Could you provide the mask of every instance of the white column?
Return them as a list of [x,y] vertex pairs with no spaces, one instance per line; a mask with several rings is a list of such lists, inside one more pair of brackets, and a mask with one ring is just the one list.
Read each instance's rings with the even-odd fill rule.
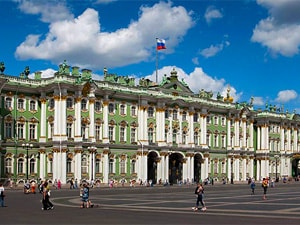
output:
[[103,182],[107,184],[108,182],[109,165],[108,152],[109,154],[108,150],[104,150],[103,152],[104,156],[103,159],[104,163],[103,161],[104,164],[103,177]]
[[251,118],[250,122],[249,131],[249,148],[252,150],[254,147],[253,143],[254,137],[254,130],[253,125],[253,121]]
[[108,144],[109,143],[108,130],[108,101],[104,101],[103,104],[103,142],[104,144]]
[[227,117],[227,149],[231,149],[232,148],[231,137],[231,118],[229,117]]
[[189,128],[188,133],[188,139],[187,143],[188,143],[190,147],[194,147],[195,146],[194,139],[194,124],[193,120],[194,112],[189,112],[188,119],[188,126],[189,124],[188,130]]
[[156,125],[157,123],[156,130],[156,143],[158,143],[158,146],[162,146],[165,145],[165,137],[164,133],[165,129],[164,109],[165,108],[158,108],[157,106],[156,111]]
[[81,150],[76,150],[75,153],[75,157],[74,162],[75,160],[74,165],[75,163],[74,168],[74,172],[75,178],[78,178],[76,179],[81,180],[81,154],[82,156]]
[[94,142],[95,142],[95,113],[94,115],[95,98],[92,96],[90,96],[89,101],[89,116],[90,120],[89,129],[89,141]]
[[[74,140],[75,142],[79,142],[82,141],[81,132],[81,97],[77,97],[76,99],[75,97],[75,119],[76,117],[75,124],[75,133]],[[80,92],[79,94],[81,94]]]
[[239,135],[239,119],[236,118],[234,122],[234,134],[235,134],[234,138],[235,142],[234,140],[234,146],[235,148],[239,148],[240,147],[239,138],[240,138]]
[[247,132],[246,125],[246,118],[243,118],[242,121],[242,130],[243,136],[242,145],[241,148],[242,146],[245,150],[247,146],[246,139],[247,141],[246,137],[247,139],[246,130]]
[[46,165],[46,155],[44,151],[40,151],[40,163],[39,174],[41,179],[45,179],[46,175],[46,169],[45,171]]
[[261,150],[261,128],[259,125],[257,128],[257,150]]
[[42,98],[40,99],[41,105],[41,113],[40,130],[40,135],[39,142],[46,142],[46,135],[47,125],[47,121],[46,114],[47,116],[46,103],[47,102],[46,98]]
[[293,152],[298,152],[297,149],[297,143],[298,145],[297,140],[298,135],[297,130],[298,129],[294,128],[293,133]]
[[246,181],[247,177],[247,165],[246,158],[243,158],[242,161],[242,179],[241,177],[242,181]]
[[68,183],[67,182],[66,177],[67,179],[66,172],[66,161],[67,161],[66,157],[67,159],[66,154],[66,149],[65,149],[60,153],[61,155],[60,163],[61,165],[61,174],[60,179],[61,177],[61,182],[64,184]]
[[171,182],[169,180],[169,156],[170,155],[166,154],[165,159],[165,172],[164,170],[165,174],[164,176],[165,178],[164,182],[165,181]]

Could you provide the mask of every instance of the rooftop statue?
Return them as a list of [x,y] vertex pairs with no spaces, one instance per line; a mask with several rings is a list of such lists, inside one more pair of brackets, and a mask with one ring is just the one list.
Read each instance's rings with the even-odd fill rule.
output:
[[4,71],[5,70],[5,66],[4,62],[0,62],[0,71],[2,75]]
[[25,79],[26,78],[28,78],[29,73],[30,75],[30,70],[29,66],[26,66],[24,70]]

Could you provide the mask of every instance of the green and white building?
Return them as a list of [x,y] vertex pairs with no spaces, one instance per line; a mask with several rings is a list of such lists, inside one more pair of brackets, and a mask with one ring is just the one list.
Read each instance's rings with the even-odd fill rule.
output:
[[300,116],[277,109],[273,106],[267,106],[263,109],[255,110],[251,102],[234,103],[229,87],[226,97],[218,94],[215,98],[212,93],[203,89],[194,94],[183,80],[179,80],[175,70],[164,76],[162,82],[158,84],[147,79],[140,79],[137,85],[134,78],[109,74],[105,68],[102,81],[92,79],[92,71],[68,66],[64,61],[52,78],[41,78],[41,72],[35,72],[34,79],[28,79],[29,67],[19,76],[5,75],[4,63],[0,69],[0,107],[0,177],[22,182],[28,179],[39,179],[60,180],[63,184],[72,179],[97,180],[105,184],[112,180],[151,180],[155,183],[167,181],[172,184],[183,182],[202,181],[208,177],[218,180],[226,179],[230,181],[246,181],[249,177],[259,180],[265,177],[290,177],[299,175],[300,143]]

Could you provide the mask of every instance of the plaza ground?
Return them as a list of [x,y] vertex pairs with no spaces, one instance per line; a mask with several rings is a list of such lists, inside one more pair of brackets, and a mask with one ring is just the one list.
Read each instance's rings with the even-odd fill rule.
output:
[[95,205],[99,205],[99,207],[88,209],[79,209],[80,199],[78,189],[71,189],[65,188],[61,190],[51,190],[51,199],[55,206],[55,210],[41,211],[41,193],[24,195],[21,189],[13,190],[7,189],[5,202],[8,207],[0,208],[0,220],[1,224],[76,224],[195,224],[252,224],[300,224],[300,182],[291,182],[286,184],[280,183],[276,183],[275,188],[268,188],[267,200],[262,200],[262,195],[263,191],[260,183],[256,184],[255,195],[251,195],[250,186],[245,183],[224,185],[220,184],[210,185],[205,185],[205,199],[208,211],[204,212],[193,212],[192,209],[195,203],[196,197],[194,193],[195,186],[172,186],[164,187],[160,186],[150,187],[142,187],[138,186],[134,188],[124,187],[108,188],[107,186],[98,188],[91,189],[90,193],[91,199]]

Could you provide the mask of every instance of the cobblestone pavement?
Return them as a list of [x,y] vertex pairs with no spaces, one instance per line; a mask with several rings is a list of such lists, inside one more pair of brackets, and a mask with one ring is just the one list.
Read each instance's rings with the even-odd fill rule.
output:
[[287,183],[289,184],[276,183],[276,187],[272,188],[268,188],[267,200],[262,200],[262,187],[258,182],[256,186],[255,195],[251,195],[251,191],[249,185],[245,184],[223,185],[219,184],[205,186],[205,200],[207,208],[206,212],[199,211],[195,212],[192,209],[196,200],[194,193],[195,186],[146,187],[137,187],[133,188],[125,187],[110,188],[106,187],[95,188],[90,191],[91,200],[96,206],[91,209],[79,209],[80,201],[79,190],[61,189],[63,190],[52,190],[51,199],[55,206],[55,210],[41,211],[41,202],[42,195],[38,193],[25,195],[21,190],[7,190],[7,195],[5,200],[8,207],[0,208],[0,223],[3,224],[225,224],[284,224],[299,224],[300,206],[300,182]]

